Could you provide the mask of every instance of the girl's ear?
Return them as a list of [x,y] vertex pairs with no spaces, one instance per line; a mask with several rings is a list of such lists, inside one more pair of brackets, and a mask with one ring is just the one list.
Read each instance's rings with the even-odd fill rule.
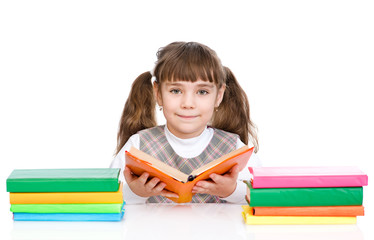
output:
[[217,97],[216,99],[215,106],[216,108],[219,107],[219,106],[222,101],[226,87],[226,84],[223,84],[220,89],[218,89]]
[[155,96],[157,104],[158,104],[161,108],[162,104],[161,89],[159,89],[160,87],[158,83],[156,82],[154,82],[153,85],[154,96]]

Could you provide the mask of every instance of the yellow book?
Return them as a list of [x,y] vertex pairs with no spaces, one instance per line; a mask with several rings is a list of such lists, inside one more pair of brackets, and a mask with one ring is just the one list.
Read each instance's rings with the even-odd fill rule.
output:
[[122,203],[123,199],[122,188],[124,187],[120,184],[119,190],[115,192],[42,192],[34,193],[30,192],[26,193],[10,193],[10,204],[48,204],[71,203]]
[[253,216],[253,208],[246,205],[247,206],[242,206],[243,210],[242,214],[244,219],[244,222],[249,225],[312,225],[333,224],[355,224],[357,219],[356,217],[331,217],[309,216]]

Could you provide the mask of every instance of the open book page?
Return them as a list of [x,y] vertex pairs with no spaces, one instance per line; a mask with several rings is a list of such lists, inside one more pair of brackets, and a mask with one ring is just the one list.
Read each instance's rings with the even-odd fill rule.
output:
[[[208,170],[209,169],[213,168],[219,164],[225,161],[227,161],[241,154],[250,150],[250,148],[246,145],[242,147],[229,153],[224,155],[217,159],[212,161],[205,165],[199,168],[194,170],[191,174],[191,175],[196,176]],[[248,160],[249,160],[249,156],[244,163],[239,166],[241,171],[244,167],[245,167]]]
[[144,152],[135,148],[136,147],[131,147],[129,153],[135,156],[140,161],[160,171],[165,173],[171,177],[179,181],[184,182],[184,183],[188,181],[188,175],[168,165],[160,160],[159,160]]

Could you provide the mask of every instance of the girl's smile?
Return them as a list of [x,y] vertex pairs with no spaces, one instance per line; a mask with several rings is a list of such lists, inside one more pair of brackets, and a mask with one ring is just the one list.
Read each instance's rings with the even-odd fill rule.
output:
[[192,116],[190,116],[175,114],[179,117],[185,119],[192,119],[198,117],[198,115]]

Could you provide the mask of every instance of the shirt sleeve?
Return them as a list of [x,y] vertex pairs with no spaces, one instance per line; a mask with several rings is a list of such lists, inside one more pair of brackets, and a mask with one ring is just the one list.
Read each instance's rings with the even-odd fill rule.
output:
[[121,169],[119,179],[122,182],[123,186],[123,199],[126,203],[127,204],[144,204],[148,198],[144,197],[141,197],[132,192],[125,179],[124,176],[123,172],[125,167],[125,151],[128,151],[132,146],[138,149],[139,149],[139,134],[134,134],[136,135],[132,135],[120,151],[115,157],[112,162],[110,166],[110,168],[119,168]]
[[[246,166],[239,174],[235,191],[229,196],[225,198],[221,198],[221,199],[231,203],[244,204],[246,204],[245,196],[247,192],[247,185],[242,181],[246,180],[250,180],[252,177],[248,169],[248,167],[261,167],[261,162],[258,156],[253,152]],[[245,145],[238,137],[237,148],[237,149]]]

